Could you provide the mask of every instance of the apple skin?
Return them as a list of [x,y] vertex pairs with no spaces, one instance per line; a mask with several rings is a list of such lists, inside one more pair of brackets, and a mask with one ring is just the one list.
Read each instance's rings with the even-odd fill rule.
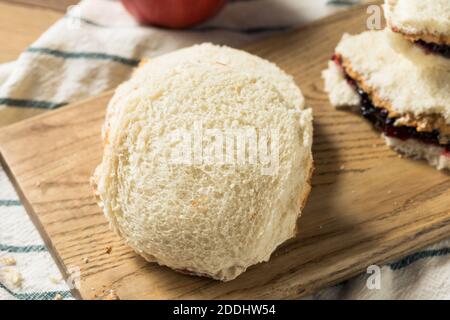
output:
[[217,13],[225,4],[227,0],[121,0],[122,4],[131,15],[141,24],[149,24],[169,28],[178,29],[187,28],[203,22]]

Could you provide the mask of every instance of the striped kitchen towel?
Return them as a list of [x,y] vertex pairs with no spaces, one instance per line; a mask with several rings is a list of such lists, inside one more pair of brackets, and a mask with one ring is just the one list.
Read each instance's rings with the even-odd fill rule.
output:
[[[271,34],[288,30],[334,12],[359,1],[253,0],[230,0],[228,5],[215,17],[206,23],[189,30],[177,31],[138,26],[126,12],[118,1],[106,0],[86,0],[71,8],[64,17],[56,23],[14,61],[0,66],[0,118],[3,111],[18,110],[25,108],[54,109],[84,98],[90,97],[115,87],[129,76],[133,69],[143,57],[154,56],[185,46],[206,41],[237,46]],[[4,172],[0,166],[0,299],[73,299],[68,284],[62,281],[60,273],[42,240],[26,213]],[[342,284],[322,291],[310,298],[321,299],[339,298],[346,299],[371,298],[417,298],[450,299],[450,275],[449,242],[447,241],[380,268],[380,286],[371,287],[368,283],[371,274],[363,274]]]

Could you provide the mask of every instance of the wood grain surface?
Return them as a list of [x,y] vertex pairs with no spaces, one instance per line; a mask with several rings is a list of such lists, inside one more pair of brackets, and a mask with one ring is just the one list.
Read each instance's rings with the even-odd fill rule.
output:
[[54,10],[54,11],[65,12],[69,6],[74,5],[81,1],[78,0],[0,0],[2,2],[17,4],[19,5],[31,7],[39,7]]
[[[205,298],[210,299],[226,298],[237,299],[297,298],[334,284],[364,271],[368,265],[386,263],[450,235],[450,177],[448,173],[437,171],[423,162],[403,159],[385,146],[379,134],[358,115],[333,110],[327,100],[320,75],[343,32],[355,33],[365,30],[366,8],[356,8],[322,20],[301,30],[250,45],[247,50],[275,62],[295,77],[307,100],[307,105],[314,109],[314,155],[316,168],[313,179],[313,189],[299,223],[300,236],[280,246],[268,263],[256,265],[235,280],[225,283],[180,274],[154,264],[147,263],[122,243],[120,239],[110,231],[101,211],[95,203],[89,184],[89,178],[101,157],[100,129],[110,93],[21,122],[0,131],[0,149],[3,163],[11,176],[27,208],[64,271],[73,266],[81,267],[81,287],[75,293],[85,299],[101,297],[104,289],[114,289],[121,299]],[[107,253],[106,246],[112,246],[112,252]]]
[[[63,16],[63,12],[52,10],[50,2],[56,3],[56,0],[44,0],[40,1],[42,6],[20,4],[16,1],[5,1],[0,1],[0,63],[10,62],[16,60],[22,52],[28,48],[32,43],[54,23]],[[10,124],[45,112],[47,110],[27,108],[9,107],[6,108],[0,105],[0,128]],[[65,1],[60,1],[60,4]]]
[[28,47],[45,31],[63,15],[62,13],[43,8],[17,5],[0,1],[0,42],[1,46],[0,55],[0,63],[12,61],[16,59],[20,53]]

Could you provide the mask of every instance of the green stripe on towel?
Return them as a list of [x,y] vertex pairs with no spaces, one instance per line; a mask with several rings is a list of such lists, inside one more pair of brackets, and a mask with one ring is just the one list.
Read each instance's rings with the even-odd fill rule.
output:
[[441,249],[421,251],[410,255],[394,263],[389,264],[391,270],[399,270],[404,268],[419,260],[426,258],[441,256],[447,255],[450,254],[450,248],[446,247]]
[[104,60],[108,60],[120,63],[131,66],[137,66],[141,60],[122,57],[120,56],[103,53],[93,52],[69,52],[47,48],[41,48],[31,47],[26,50],[26,52],[35,53],[39,53],[46,54],[66,59],[83,59]]
[[327,0],[327,5],[336,5],[349,6],[357,4],[360,1],[344,0],[329,0],[328,2]]
[[22,203],[18,200],[4,200],[0,199],[0,206],[20,206],[21,204]]
[[22,246],[18,246],[6,245],[0,244],[0,251],[4,251],[14,253],[18,253],[37,252],[43,252],[47,251],[47,248],[43,245],[36,245]]
[[95,26],[98,27],[107,28],[108,26],[100,24],[94,21],[81,17],[74,16],[68,15],[67,15],[63,18],[70,19],[83,22],[89,25]]
[[189,32],[200,32],[219,31],[234,32],[236,33],[255,34],[267,32],[275,32],[291,30],[292,26],[283,26],[261,27],[256,27],[243,29],[226,27],[218,26],[204,26],[202,27],[198,27],[184,30],[184,31]]
[[63,299],[68,298],[72,298],[72,295],[70,291],[46,291],[42,292],[20,293],[15,293],[0,282],[0,289],[2,289],[9,293],[11,295],[20,300],[52,300],[59,294]]
[[58,108],[67,104],[67,102],[59,103],[45,101],[34,100],[24,99],[2,98],[0,98],[0,105],[5,105],[17,107],[28,107],[32,108],[49,109],[53,109]]

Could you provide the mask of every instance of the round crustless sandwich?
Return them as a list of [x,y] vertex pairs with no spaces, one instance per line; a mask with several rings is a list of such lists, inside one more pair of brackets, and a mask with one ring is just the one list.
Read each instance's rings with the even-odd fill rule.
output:
[[92,182],[98,201],[113,229],[139,254],[149,261],[161,264],[182,272],[227,281],[234,279],[252,265],[269,260],[272,253],[279,245],[296,234],[296,223],[310,190],[310,180],[313,164],[311,151],[312,137],[312,113],[304,105],[304,98],[292,78],[270,62],[239,50],[207,44],[201,44],[149,60],[137,69],[131,79],[119,87],[109,104],[103,130],[104,152],[102,161],[95,171]]

